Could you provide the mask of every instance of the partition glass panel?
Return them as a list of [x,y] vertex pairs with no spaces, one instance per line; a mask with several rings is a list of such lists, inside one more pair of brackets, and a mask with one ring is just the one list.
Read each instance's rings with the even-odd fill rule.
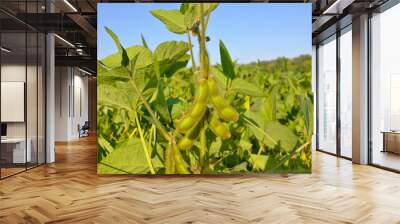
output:
[[372,150],[371,159],[373,164],[396,170],[400,170],[400,102],[399,98],[400,94],[400,65],[399,61],[400,43],[400,32],[398,32],[398,23],[400,20],[400,3],[384,12],[373,16],[371,20],[372,47],[371,52],[372,65],[371,80],[371,118],[371,130]]
[[[0,59],[1,97],[1,127],[2,137],[0,147],[0,178],[4,178],[41,164],[45,163],[45,63],[46,57],[45,46],[46,42],[45,35],[38,30],[18,20],[7,14],[0,12],[0,37],[1,55]],[[9,9],[14,9],[16,14],[23,17],[25,12],[32,13],[44,13],[44,1],[1,1],[0,6]]]
[[341,156],[352,158],[352,37],[351,26],[350,26],[341,31],[340,42],[340,107],[340,144],[341,142],[340,150]]
[[319,45],[318,52],[318,102],[318,149],[324,151],[331,153],[336,153],[336,83],[336,35],[331,37]]
[[7,49],[6,51],[2,50],[1,65],[1,112],[2,136],[1,145],[2,167],[2,178],[22,171],[26,169],[26,162],[31,162],[31,151],[27,149],[26,134],[26,119],[25,102],[26,80],[27,69],[26,62],[27,58],[26,43],[27,41],[25,32],[12,32],[6,33],[2,32],[1,41],[3,49]]

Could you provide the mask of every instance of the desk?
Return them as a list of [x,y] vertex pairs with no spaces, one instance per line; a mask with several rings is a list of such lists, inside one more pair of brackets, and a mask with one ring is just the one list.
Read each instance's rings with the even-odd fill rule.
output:
[[1,146],[2,154],[1,152],[2,159],[3,159],[8,163],[12,163],[17,164],[22,163],[31,162],[31,146],[32,142],[30,138],[28,138],[26,142],[28,143],[25,152],[25,138],[4,138],[6,139],[1,139]]
[[400,154],[400,132],[396,131],[397,132],[391,131],[385,131],[387,132],[382,132],[383,134],[383,151],[381,152],[390,152],[398,154]]

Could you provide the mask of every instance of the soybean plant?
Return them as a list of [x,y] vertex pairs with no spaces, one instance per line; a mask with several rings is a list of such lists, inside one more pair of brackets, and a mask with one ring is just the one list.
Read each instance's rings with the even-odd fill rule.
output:
[[[177,122],[176,127],[177,131],[186,134],[178,141],[178,147],[183,150],[192,148],[200,134],[205,132],[208,126],[214,134],[224,139],[229,139],[231,135],[228,124],[220,121],[220,118],[226,121],[237,121],[239,118],[239,114],[223,97],[219,91],[215,80],[212,74],[210,74],[210,64],[206,44],[208,37],[206,33],[207,26],[212,10],[216,8],[217,4],[190,4],[185,7],[187,7],[185,17],[196,18],[192,26],[186,31],[191,33],[197,38],[199,43],[200,61],[200,67],[196,68],[196,60],[191,49],[192,69],[197,80],[197,85],[195,97],[192,101],[192,104],[189,108]],[[203,163],[206,159],[206,144],[201,144],[200,147],[200,159]],[[205,12],[205,5],[207,8],[207,12]],[[212,108],[208,106],[210,102]]]
[[[311,148],[313,99],[310,82],[311,75],[310,57],[304,57],[291,61],[278,60],[272,64],[262,62],[245,65],[237,65],[231,58],[223,42],[220,40],[221,65],[211,65],[207,45],[212,38],[207,33],[207,28],[212,18],[212,13],[217,7],[218,3],[183,3],[179,10],[169,10],[157,9],[149,12],[162,22],[169,31],[184,36],[188,41],[167,41],[158,45],[154,51],[150,50],[144,37],[141,46],[136,45],[125,49],[121,44],[117,36],[108,27],[106,30],[118,47],[118,53],[98,61],[98,129],[99,136],[98,173],[105,173],[192,174],[196,173],[235,172],[309,172],[311,165]],[[291,66],[296,74],[287,75],[286,69]],[[194,46],[198,47],[198,55],[194,54]]]

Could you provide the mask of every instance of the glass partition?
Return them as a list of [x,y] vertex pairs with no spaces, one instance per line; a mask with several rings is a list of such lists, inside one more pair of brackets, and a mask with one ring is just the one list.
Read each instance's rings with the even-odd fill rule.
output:
[[352,37],[351,26],[349,26],[343,30],[342,30],[340,38],[340,98],[340,151],[341,155],[348,158],[352,158]]
[[335,35],[319,45],[318,52],[318,122],[318,149],[324,151],[331,153],[336,153],[336,90],[336,42],[336,37]]
[[[45,63],[46,56],[45,49],[46,40],[44,34],[32,27],[18,20],[7,14],[0,12],[0,81],[1,83],[0,88],[1,92],[0,103],[1,138],[0,151],[0,177],[1,179],[37,166],[37,165],[45,163]],[[39,13],[43,12],[44,1],[16,1],[12,2],[0,1],[0,7],[10,9],[14,9],[16,13]]]
[[400,65],[399,61],[400,43],[400,34],[398,31],[398,21],[400,21],[400,3],[387,10],[379,14],[374,15],[371,19],[371,32],[372,36],[371,51],[372,66],[371,77],[371,112],[370,116],[371,124],[371,137],[372,143],[371,162],[376,165],[400,171],[400,103],[399,99],[400,93]]
[[[31,162],[31,152],[26,140],[26,118],[25,101],[26,97],[27,53],[26,43],[27,41],[25,32],[19,32],[5,33],[3,32],[1,36],[2,55],[1,60],[1,109],[1,124],[2,128],[1,145],[2,169],[1,173],[3,178],[25,170],[27,162]],[[28,145],[28,151],[26,149]]]

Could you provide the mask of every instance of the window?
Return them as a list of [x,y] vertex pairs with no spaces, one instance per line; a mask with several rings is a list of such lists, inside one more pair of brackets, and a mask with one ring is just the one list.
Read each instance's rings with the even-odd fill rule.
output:
[[351,26],[349,26],[341,31],[340,42],[340,152],[341,156],[352,158],[352,33]]
[[372,142],[371,159],[373,164],[397,170],[400,170],[400,105],[399,101],[400,91],[400,65],[399,61],[400,43],[400,34],[398,31],[398,23],[400,20],[400,6],[399,4],[381,13],[373,15],[371,19],[371,82],[371,97],[370,101],[371,107],[370,115],[371,125],[371,138]]
[[336,36],[333,36],[323,43],[319,45],[318,52],[318,115],[318,149],[324,151],[332,153],[336,153],[336,90],[336,42]]

